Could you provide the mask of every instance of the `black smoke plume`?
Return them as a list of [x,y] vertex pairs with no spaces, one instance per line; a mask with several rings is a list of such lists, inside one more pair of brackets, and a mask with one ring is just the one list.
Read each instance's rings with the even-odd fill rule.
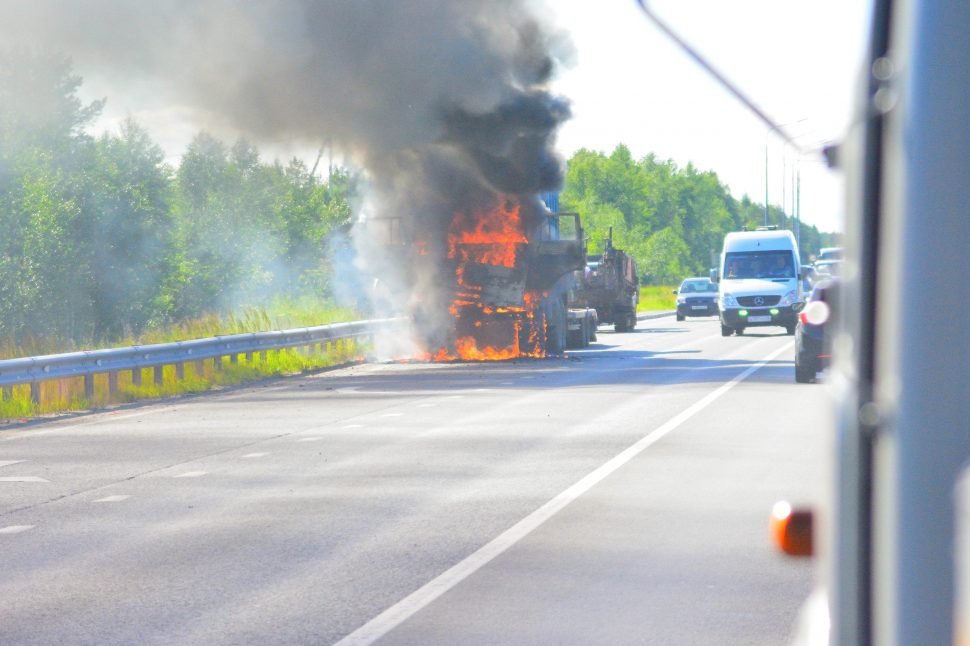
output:
[[[360,205],[357,265],[377,278],[377,288],[398,312],[424,310],[429,328],[445,324],[433,313],[447,310],[449,280],[443,273],[444,234],[453,214],[497,201],[502,194],[518,196],[538,214],[537,192],[560,186],[563,165],[552,149],[556,129],[569,115],[568,103],[548,92],[547,84],[569,47],[564,38],[540,21],[541,10],[527,0],[253,0],[158,0],[152,1],[0,0],[0,39],[9,44],[60,51],[72,58],[80,74],[109,80],[119,95],[128,87],[148,88],[194,109],[200,126],[221,122],[258,141],[331,145],[367,171],[369,197]],[[419,239],[429,247],[417,260],[407,246]]]

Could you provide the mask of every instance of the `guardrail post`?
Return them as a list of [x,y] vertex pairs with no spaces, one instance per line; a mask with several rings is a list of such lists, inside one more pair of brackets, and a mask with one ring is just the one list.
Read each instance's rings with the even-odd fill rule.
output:
[[11,400],[13,397],[13,386],[3,386],[0,390],[0,398],[7,400]]
[[265,364],[267,361],[268,356],[268,352],[265,350],[263,350],[259,352],[259,359],[261,364]]
[[113,396],[117,393],[118,387],[118,371],[112,371],[108,373],[108,391],[109,397]]
[[159,365],[154,367],[154,385],[157,387],[162,387],[164,380],[164,365]]
[[238,354],[234,352],[230,356],[230,363],[236,365],[234,364],[238,364]]
[[205,361],[201,359],[195,361],[195,376],[199,378],[204,377],[205,371]]
[[175,374],[176,380],[180,381],[184,379],[185,375],[185,362],[180,362],[175,364]]
[[142,367],[137,367],[133,369],[132,368],[131,381],[134,386],[141,387],[142,385]]
[[245,361],[248,365],[253,363],[253,352],[246,352],[245,355]]
[[213,366],[214,370],[218,371],[222,371],[224,367],[223,360],[223,356],[215,356],[213,359]]
[[94,374],[84,375],[84,393],[85,399],[89,400],[89,401],[93,399],[95,391],[95,381],[94,383],[95,376]]
[[30,397],[32,402],[36,405],[41,405],[41,386],[40,382],[30,382]]

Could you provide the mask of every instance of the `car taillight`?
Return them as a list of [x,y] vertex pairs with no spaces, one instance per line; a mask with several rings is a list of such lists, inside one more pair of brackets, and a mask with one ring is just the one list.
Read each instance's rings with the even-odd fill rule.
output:
[[798,316],[799,320],[803,325],[807,325],[808,324],[808,320],[806,315],[804,311],[801,311]]

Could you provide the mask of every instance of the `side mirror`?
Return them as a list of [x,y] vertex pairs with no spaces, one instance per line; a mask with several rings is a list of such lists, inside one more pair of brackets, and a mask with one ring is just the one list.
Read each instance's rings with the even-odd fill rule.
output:
[[710,269],[709,277],[710,277],[711,282],[716,283],[720,282],[719,281],[719,271],[716,269]]
[[675,295],[678,294],[678,289],[673,289],[671,293]]
[[805,280],[807,278],[808,272],[804,269],[800,269],[798,273],[798,278],[801,282],[801,280]]

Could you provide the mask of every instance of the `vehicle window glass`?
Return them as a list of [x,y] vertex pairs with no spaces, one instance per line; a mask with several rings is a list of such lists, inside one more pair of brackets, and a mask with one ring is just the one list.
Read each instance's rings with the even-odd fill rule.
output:
[[706,279],[704,280],[686,281],[681,284],[680,291],[682,293],[707,292],[716,292],[717,288],[715,284]]
[[795,278],[795,271],[791,251],[771,251],[733,252],[726,254],[724,268],[724,279],[765,278]]

